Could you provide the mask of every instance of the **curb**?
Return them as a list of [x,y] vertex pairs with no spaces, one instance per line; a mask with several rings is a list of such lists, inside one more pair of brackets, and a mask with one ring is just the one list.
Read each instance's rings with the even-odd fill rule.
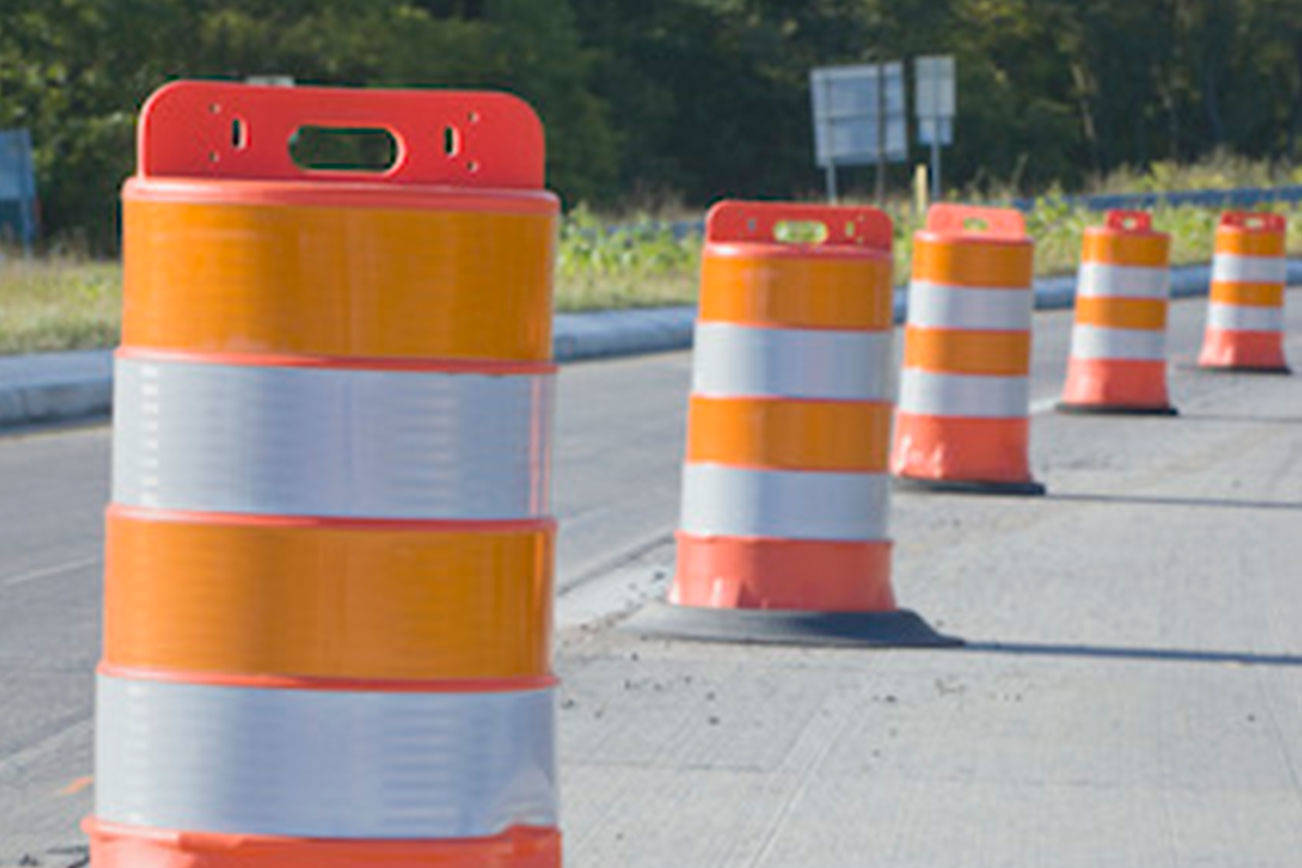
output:
[[[0,357],[0,428],[107,415],[112,405],[112,350],[94,350]],[[692,305],[671,307],[555,314],[553,350],[556,362],[618,357],[690,348],[697,309]],[[1036,309],[1062,309],[1074,305],[1075,274],[1038,279],[1034,283]],[[1170,289],[1173,299],[1207,295],[1211,269],[1209,265],[1172,267]],[[903,322],[907,308],[906,289],[901,286],[895,289],[894,316],[896,323]],[[1302,284],[1302,259],[1288,260],[1287,284]]]

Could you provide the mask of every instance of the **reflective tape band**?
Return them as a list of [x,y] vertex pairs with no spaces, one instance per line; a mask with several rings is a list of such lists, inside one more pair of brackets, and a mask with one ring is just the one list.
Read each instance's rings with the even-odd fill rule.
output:
[[1207,325],[1211,328],[1242,331],[1282,331],[1284,324],[1283,308],[1279,307],[1268,307],[1224,304],[1216,302],[1209,303]]
[[918,327],[937,328],[1007,330],[1029,330],[1032,319],[1033,295],[1025,288],[986,288],[949,286],[915,279],[909,284],[907,324]]
[[762,470],[732,467],[718,464],[688,462],[684,467],[682,496],[681,529],[690,534],[834,540],[880,540],[886,537],[889,487],[887,474]]
[[1079,297],[1107,297],[1157,299],[1168,299],[1170,273],[1168,267],[1146,267],[1114,265],[1092,262],[1082,262],[1079,267],[1076,292]]
[[556,824],[553,689],[462,693],[340,691],[234,687],[130,679],[102,675],[97,678],[96,813],[100,821],[208,832],[339,838],[451,838],[493,835],[517,824],[548,826]]
[[494,375],[415,371],[264,367],[122,358],[115,363],[113,498],[124,505],[203,511],[378,518],[519,519],[545,516],[549,498],[548,440],[551,428],[553,378],[549,375]]
[[772,396],[843,400],[890,400],[893,337],[891,331],[847,331],[757,328],[717,322],[698,322],[695,330],[693,392],[713,396]]
[[1165,330],[1114,328],[1079,324],[1075,324],[1072,330],[1071,357],[1085,359],[1112,359],[1163,360],[1165,356]]
[[990,376],[936,373],[914,368],[906,368],[901,371],[899,411],[923,415],[990,418],[1026,417],[1029,407],[1029,382],[1027,377]]
[[1285,283],[1287,279],[1287,261],[1281,256],[1252,256],[1223,253],[1216,253],[1213,260],[1212,273],[1212,281],[1263,283]]

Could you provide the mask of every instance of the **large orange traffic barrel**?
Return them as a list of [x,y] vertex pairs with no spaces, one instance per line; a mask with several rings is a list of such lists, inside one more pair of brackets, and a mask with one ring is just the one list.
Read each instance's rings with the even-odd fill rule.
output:
[[[124,185],[124,323],[115,376],[113,499],[107,515],[104,645],[97,681],[95,812],[85,823],[96,868],[195,868],[452,864],[559,865],[550,634],[554,525],[548,501],[553,366],[550,359],[551,284],[558,201],[543,189],[543,133],[529,106],[497,93],[278,88],[178,81],[153,94],[139,119],[139,173]],[[291,136],[304,127],[387,129],[396,142],[396,162],[383,173],[302,170],[289,156]]]
[[[656,606],[633,624],[640,631],[700,638],[881,644],[932,644],[940,640],[914,613],[897,609],[891,585],[891,547],[887,527],[890,480],[887,472],[892,384],[892,224],[885,214],[872,208],[729,201],[714,205],[707,218],[687,432],[676,572],[667,605]],[[781,242],[782,231],[803,229],[826,237],[794,243]]]
[[1204,340],[1198,360],[1200,368],[1211,370],[1286,374],[1290,372],[1285,357],[1283,343],[1284,316],[1283,311],[1287,265],[1285,256],[1286,222],[1282,215],[1271,213],[1225,212],[1216,228],[1210,295]]
[[1165,346],[1170,273],[1169,268],[1170,235],[1152,229],[1150,215],[1145,211],[1108,211],[1104,225],[1086,227],[1076,289],[1075,316],[1067,375],[1059,411],[1076,413],[1177,414],[1168,399]]
[[1031,478],[1029,467],[1029,371],[1033,301],[1032,282],[1033,241],[1026,235],[1022,215],[1015,210],[940,203],[929,208],[925,228],[915,233],[902,371],[891,468],[905,487],[968,492],[1042,494],[1045,488]]

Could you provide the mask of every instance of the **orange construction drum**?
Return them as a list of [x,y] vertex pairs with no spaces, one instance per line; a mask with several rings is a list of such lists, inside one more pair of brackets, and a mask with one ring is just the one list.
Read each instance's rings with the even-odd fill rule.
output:
[[[124,187],[125,320],[115,375],[113,498],[107,517],[104,646],[97,684],[96,811],[86,823],[96,868],[196,868],[445,864],[559,866],[550,637],[554,526],[548,503],[553,366],[550,359],[552,266],[559,202],[543,188],[543,132],[530,107],[497,93],[281,88],[178,81],[153,95],[139,119],[139,171]],[[396,141],[395,162],[383,172],[303,169],[290,156],[291,137],[307,127],[386,129]]]
[[1285,243],[1286,222],[1284,216],[1272,213],[1225,212],[1216,230],[1211,289],[1204,341],[1197,365],[1206,370],[1289,374],[1283,344],[1284,317],[1283,312],[1287,265]]
[[915,233],[902,369],[891,468],[906,487],[971,492],[1042,494],[1045,488],[1030,477],[1028,455],[1033,242],[1026,235],[1022,215],[1014,210],[943,204],[931,206],[924,229]]

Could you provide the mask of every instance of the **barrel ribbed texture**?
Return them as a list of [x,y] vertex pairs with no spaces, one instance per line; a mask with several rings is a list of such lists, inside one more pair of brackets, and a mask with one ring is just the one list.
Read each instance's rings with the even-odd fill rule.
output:
[[[691,606],[872,611],[894,609],[889,570],[887,458],[890,420],[891,296],[888,222],[875,210],[852,208],[803,209],[830,226],[866,224],[868,235],[813,244],[782,245],[763,233],[787,212],[782,204],[723,203],[711,213],[703,256],[700,311],[696,332],[676,576],[669,600]],[[728,225],[751,226],[751,231],[729,232]]]
[[1076,294],[1075,314],[1067,376],[1061,406],[1065,409],[1126,412],[1171,412],[1167,386],[1165,355],[1166,330],[1169,287],[1169,235],[1151,230],[1151,217],[1145,212],[1109,212],[1104,225],[1085,228]]
[[1032,247],[1015,212],[938,204],[929,211],[927,227],[915,235],[902,373],[890,469],[898,476],[932,482],[954,482],[996,485],[1031,481],[1027,456],[1030,334],[1033,300],[1031,289]]
[[[140,176],[124,192],[124,341],[116,361],[112,502],[107,514],[104,646],[97,687],[96,814],[86,825],[99,868],[243,868],[247,866],[440,865],[556,866],[560,863],[550,642],[554,535],[549,498],[553,376],[550,354],[551,272],[557,201],[546,193],[302,179],[266,184],[216,178],[174,182]],[[247,97],[223,84],[228,100]],[[324,91],[325,111],[340,92]]]
[[1280,215],[1226,212],[1216,230],[1212,280],[1204,340],[1198,361],[1200,366],[1213,369],[1282,372],[1288,370],[1283,345],[1283,309],[1286,280],[1285,218]]

